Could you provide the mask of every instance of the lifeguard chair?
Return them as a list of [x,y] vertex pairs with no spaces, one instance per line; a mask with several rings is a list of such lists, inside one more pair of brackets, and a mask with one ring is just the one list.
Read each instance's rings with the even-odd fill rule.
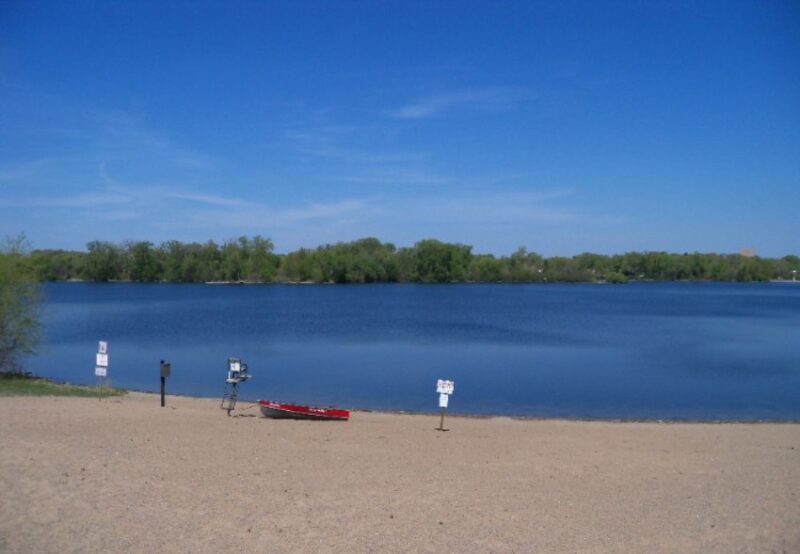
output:
[[238,385],[250,378],[248,370],[247,364],[241,362],[240,358],[229,358],[226,382],[225,388],[220,408],[227,410],[228,416],[235,409],[238,393]]

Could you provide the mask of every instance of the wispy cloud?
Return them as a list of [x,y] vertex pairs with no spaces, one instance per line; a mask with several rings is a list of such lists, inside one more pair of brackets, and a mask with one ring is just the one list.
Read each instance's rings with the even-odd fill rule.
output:
[[85,164],[90,160],[79,156],[63,156],[59,157],[42,158],[13,162],[0,166],[0,184],[17,185],[26,186],[52,182],[64,176],[65,168],[73,169],[75,165]]
[[389,112],[389,116],[400,119],[423,119],[438,116],[448,111],[458,108],[466,108],[483,111],[506,111],[516,107],[533,96],[531,92],[525,89],[515,88],[484,88],[477,89],[453,91],[429,95]]
[[246,206],[251,205],[251,203],[241,199],[233,197],[226,197],[209,194],[175,191],[171,192],[162,192],[164,198],[172,198],[180,200],[186,200],[203,204],[207,204],[219,206]]
[[281,225],[291,223],[297,223],[315,220],[333,218],[362,211],[367,205],[366,200],[352,199],[345,200],[331,203],[313,203],[299,209],[290,209],[277,211],[270,214],[270,220],[276,224]]
[[148,203],[161,202],[165,200],[181,200],[216,206],[248,206],[252,203],[242,199],[230,196],[222,196],[199,191],[194,188],[183,185],[161,184],[129,184],[123,183],[111,176],[108,171],[105,163],[101,163],[99,170],[100,177],[110,191],[126,196],[141,203]]
[[[315,163],[325,163],[324,173],[327,179],[341,183],[383,186],[436,185],[448,183],[452,179],[429,170],[427,160],[428,156],[424,152],[401,151],[387,147],[385,141],[387,136],[391,136],[393,124],[384,122],[375,126],[360,127],[328,124],[311,124],[307,130],[287,132],[285,136],[299,154],[316,158]],[[365,141],[365,137],[381,137],[371,143]]]
[[369,201],[362,199],[345,199],[329,202],[321,202],[286,208],[275,208],[265,204],[257,204],[225,210],[210,208],[183,211],[180,224],[195,227],[208,227],[210,221],[214,221],[216,226],[231,229],[235,229],[239,232],[271,232],[284,228],[293,228],[301,224],[321,223],[332,224],[339,218],[362,214],[370,209]]
[[79,194],[68,196],[19,199],[8,199],[0,201],[0,206],[9,207],[36,208],[90,208],[113,205],[125,204],[131,202],[131,197],[113,192],[99,192],[97,193]]
[[144,116],[120,110],[91,108],[86,110],[86,118],[78,129],[97,149],[98,155],[118,158],[140,157],[161,163],[184,169],[209,169],[215,165],[215,161],[212,157],[181,145],[161,131],[155,129],[149,124]]
[[35,161],[33,162],[26,162],[9,165],[0,168],[0,183],[9,183],[23,181],[32,177],[38,172],[41,164]]
[[412,200],[410,205],[403,208],[407,216],[422,221],[435,221],[469,225],[547,222],[562,222],[577,219],[577,214],[571,209],[551,201],[571,196],[572,192],[568,190],[552,190],[537,192],[507,192],[499,193],[493,192],[479,193],[454,197],[449,196],[445,197],[427,198],[423,201]]
[[[245,200],[240,198],[211,194],[184,186],[160,185],[136,185],[124,184],[111,177],[105,167],[101,166],[100,171],[103,179],[107,184],[107,190],[130,200],[131,208],[138,208],[139,215],[143,218],[159,213],[171,212],[170,220],[162,223],[164,227],[185,226],[199,228],[220,227],[237,229],[241,232],[264,232],[278,227],[316,221],[328,221],[364,210],[369,203],[362,199],[347,199],[330,202],[315,202],[303,206],[277,209],[262,202]],[[124,212],[126,218],[133,219],[136,212],[132,209]]]
[[394,185],[438,185],[447,183],[451,181],[449,178],[435,174],[421,173],[399,170],[395,171],[388,171],[368,173],[363,175],[344,177],[343,181],[359,184]]
[[359,134],[356,130],[345,132],[342,127],[334,130],[329,127],[313,127],[303,131],[290,131],[285,134],[285,138],[300,153],[304,155],[333,160],[351,164],[393,164],[418,162],[426,158],[425,153],[382,149],[374,146],[370,148],[354,145],[354,136]]

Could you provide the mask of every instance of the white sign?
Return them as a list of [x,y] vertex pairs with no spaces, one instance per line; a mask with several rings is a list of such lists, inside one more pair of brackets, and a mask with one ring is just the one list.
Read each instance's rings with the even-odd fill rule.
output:
[[98,353],[96,356],[96,366],[103,367],[108,367],[108,355],[106,354]]
[[449,395],[442,392],[439,396],[439,407],[442,408],[446,408],[448,407]]
[[449,380],[445,380],[439,379],[437,382],[437,393],[446,395],[453,394],[454,388],[454,381]]
[[101,354],[107,354],[108,352],[108,345],[106,341],[99,341],[98,346],[98,353]]
[[95,370],[95,375],[99,377],[106,377],[107,375],[107,367],[102,367],[98,366]]

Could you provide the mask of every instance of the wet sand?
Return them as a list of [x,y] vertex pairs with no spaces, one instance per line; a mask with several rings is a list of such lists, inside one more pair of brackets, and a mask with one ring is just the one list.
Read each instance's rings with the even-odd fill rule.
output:
[[156,395],[133,393],[120,399],[0,397],[0,552],[458,552],[800,552],[800,424],[680,424],[512,420],[508,418],[448,418],[448,433],[437,432],[439,417],[355,412],[349,422],[312,422],[263,419],[254,406],[228,418],[217,400],[169,397],[163,410]]

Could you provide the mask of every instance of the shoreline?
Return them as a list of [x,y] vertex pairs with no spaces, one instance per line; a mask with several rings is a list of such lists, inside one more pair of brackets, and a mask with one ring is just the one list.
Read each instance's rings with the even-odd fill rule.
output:
[[[681,418],[635,418],[617,417],[547,416],[494,413],[486,414],[448,411],[445,418],[481,419],[505,418],[514,420],[529,421],[596,422],[621,423],[695,424],[785,424],[789,425],[800,424],[800,418],[788,419],[773,419],[763,418],[759,419]],[[322,406],[312,404],[311,407],[343,408],[355,413],[369,413],[393,415],[422,416],[432,416],[439,417],[439,411],[434,409],[428,411],[377,409],[339,405]],[[207,400],[217,400],[215,396],[201,396],[178,393],[168,393],[167,397],[171,396],[190,399]],[[124,389],[129,392],[146,395],[152,395],[158,397],[160,393],[154,390],[134,389]],[[261,399],[240,398],[237,403],[257,404]],[[291,403],[307,405],[301,401],[292,400]],[[266,400],[280,401],[281,399],[270,398]],[[64,382],[61,384],[72,384]]]
[[800,280],[782,279],[771,279],[744,281],[732,280],[698,279],[637,279],[631,278],[623,282],[617,282],[605,279],[589,280],[555,280],[505,281],[449,281],[445,282],[407,281],[340,282],[332,281],[298,281],[290,280],[268,281],[251,281],[245,280],[223,281],[139,281],[123,279],[114,279],[106,281],[99,281],[77,278],[48,280],[39,281],[40,284],[49,283],[69,283],[103,285],[125,284],[148,285],[201,285],[230,286],[289,285],[293,286],[326,285],[364,286],[385,285],[433,285],[437,286],[460,285],[621,285],[659,283],[692,284],[710,284],[714,283],[750,285],[769,284],[800,284]]

